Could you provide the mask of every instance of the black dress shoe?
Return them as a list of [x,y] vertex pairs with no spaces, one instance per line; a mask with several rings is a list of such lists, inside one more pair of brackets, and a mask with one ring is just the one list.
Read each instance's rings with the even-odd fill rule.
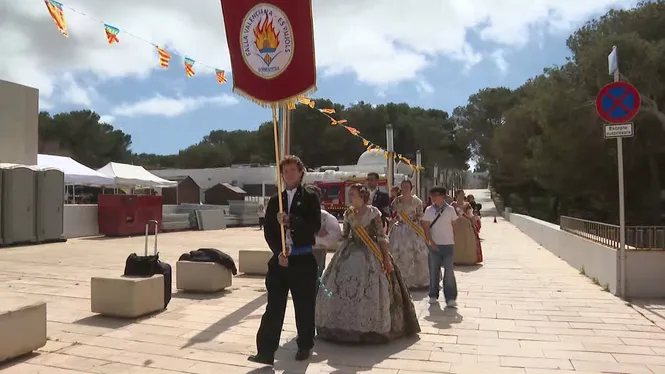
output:
[[295,360],[299,361],[303,361],[308,359],[309,358],[311,354],[311,350],[301,350],[299,349],[296,354],[295,356]]
[[257,354],[258,355],[252,355],[248,357],[248,361],[252,362],[271,366],[274,365],[274,358],[262,356]]

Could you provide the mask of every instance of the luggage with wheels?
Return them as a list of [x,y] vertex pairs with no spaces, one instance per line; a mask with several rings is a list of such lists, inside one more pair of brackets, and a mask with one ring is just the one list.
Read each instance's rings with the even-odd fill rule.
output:
[[[164,279],[164,308],[166,308],[171,299],[172,289],[172,269],[169,264],[159,260],[158,246],[157,245],[159,223],[155,220],[149,220],[146,225],[144,255],[140,256],[135,253],[130,254],[127,258],[124,273],[125,276],[140,276],[149,277],[158,274],[162,274]],[[153,255],[148,255],[148,241],[150,224],[154,224],[154,234],[155,234]]]

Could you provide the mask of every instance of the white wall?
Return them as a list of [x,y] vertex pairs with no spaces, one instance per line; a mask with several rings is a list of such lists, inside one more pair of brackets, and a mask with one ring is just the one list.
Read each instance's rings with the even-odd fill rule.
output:
[[[618,281],[620,273],[618,255],[616,250],[561,230],[557,225],[528,216],[511,213],[507,207],[506,212],[506,218],[524,233],[545,248],[565,261],[576,269],[584,269],[585,274],[592,279],[597,279],[601,286],[607,286],[612,293],[616,295],[620,286]],[[657,298],[665,297],[665,251],[644,251],[628,250],[626,263],[627,297],[634,297]]]
[[627,251],[626,270],[628,282],[626,286],[627,288],[627,294],[633,297],[650,298],[660,298],[665,297],[665,251],[646,251],[633,250]]
[[66,204],[64,208],[64,237],[68,239],[80,237],[93,236],[99,235],[98,220],[98,208],[96,204]]
[[38,141],[38,111],[39,93],[37,89],[0,80],[0,162],[33,165],[37,165]]

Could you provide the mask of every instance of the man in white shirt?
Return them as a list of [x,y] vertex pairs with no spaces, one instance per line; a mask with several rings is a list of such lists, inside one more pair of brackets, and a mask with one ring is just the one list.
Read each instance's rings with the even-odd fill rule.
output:
[[446,203],[447,190],[443,187],[433,187],[430,191],[431,205],[426,209],[421,222],[430,250],[428,256],[430,283],[429,290],[430,304],[437,304],[439,295],[439,280],[441,276],[441,267],[444,267],[443,286],[443,292],[447,307],[453,308],[457,306],[457,287],[454,272],[454,241],[453,222],[458,218],[454,208]]
[[[328,249],[332,248],[336,250],[342,234],[339,222],[337,218],[321,207],[321,228],[315,238],[316,242],[313,249],[313,253],[317,261],[319,268],[318,274],[320,278],[325,267],[325,262]],[[316,185],[307,185],[306,188],[317,194],[321,200],[322,198],[322,192]]]

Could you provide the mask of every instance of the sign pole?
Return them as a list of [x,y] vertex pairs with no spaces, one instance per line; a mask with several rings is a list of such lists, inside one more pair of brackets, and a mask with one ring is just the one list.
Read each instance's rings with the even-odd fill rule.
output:
[[387,189],[389,193],[394,185],[394,169],[395,165],[394,156],[394,142],[393,127],[391,123],[386,126],[386,131],[387,145],[386,150],[388,153],[387,176]]
[[[624,168],[623,145],[623,137],[617,137],[617,153],[618,175],[619,209],[619,216],[620,258],[620,293],[622,298],[626,299],[626,249],[625,236],[626,232],[625,215],[625,203],[624,180]],[[610,61],[610,69],[613,70],[614,82],[620,82],[620,76],[618,66],[618,60],[617,56],[618,52],[615,45],[612,52],[609,57]]]
[[416,193],[418,197],[425,196],[422,194],[421,187],[421,173],[420,169],[422,162],[422,155],[420,150],[417,150],[416,155],[416,173],[415,171],[416,178]]

